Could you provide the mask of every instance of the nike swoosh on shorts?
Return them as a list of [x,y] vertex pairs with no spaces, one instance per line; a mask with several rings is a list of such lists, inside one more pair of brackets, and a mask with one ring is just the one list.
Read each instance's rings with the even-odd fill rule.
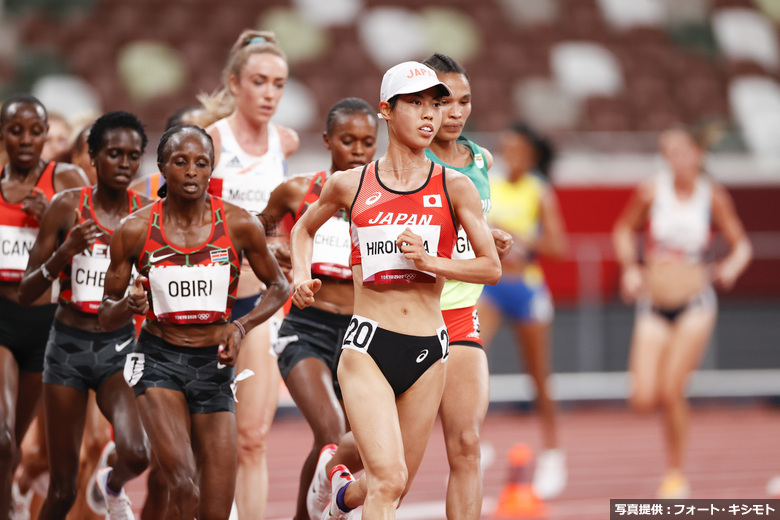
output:
[[125,341],[121,343],[116,343],[115,348],[116,352],[120,352],[132,342],[134,338],[130,337],[132,338],[129,338]]

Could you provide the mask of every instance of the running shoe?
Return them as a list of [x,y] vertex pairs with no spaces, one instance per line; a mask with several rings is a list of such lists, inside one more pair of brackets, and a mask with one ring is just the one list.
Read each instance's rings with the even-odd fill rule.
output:
[[21,494],[17,480],[12,483],[11,506],[9,514],[9,520],[30,520],[30,514],[29,510],[34,493],[32,488],[28,489],[26,494]]
[[331,485],[325,468],[327,464],[333,457],[337,449],[336,444],[328,444],[322,448],[316,465],[314,474],[307,493],[307,509],[309,516],[312,520],[317,520],[321,515],[331,497]]
[[771,478],[768,482],[766,487],[766,491],[769,497],[777,499],[780,498],[780,475]]
[[684,499],[689,498],[691,493],[689,484],[685,476],[680,471],[670,471],[663,478],[657,492],[657,498],[662,499]]
[[321,520],[349,520],[352,516],[353,511],[345,512],[340,509],[337,504],[337,495],[339,491],[351,482],[354,482],[354,478],[345,465],[340,464],[333,467],[330,472],[331,488],[332,492],[331,499],[324,510],[321,515]]
[[132,506],[124,488],[118,496],[108,490],[107,483],[112,467],[105,467],[97,472],[96,480],[97,486],[104,498],[107,511],[106,520],[135,520],[132,510]]
[[543,500],[554,498],[561,494],[565,487],[567,482],[567,476],[566,457],[564,452],[559,449],[549,449],[540,453],[537,460],[533,478],[533,489],[538,498]]
[[41,497],[46,497],[48,493],[49,484],[50,478],[50,472],[47,470],[45,470],[37,477],[32,481],[31,486],[35,494],[39,495]]
[[99,515],[106,515],[107,509],[103,495],[97,485],[96,479],[98,471],[108,466],[108,458],[115,449],[115,442],[109,441],[103,448],[97,465],[87,484],[86,493],[86,500],[88,505],[93,512]]

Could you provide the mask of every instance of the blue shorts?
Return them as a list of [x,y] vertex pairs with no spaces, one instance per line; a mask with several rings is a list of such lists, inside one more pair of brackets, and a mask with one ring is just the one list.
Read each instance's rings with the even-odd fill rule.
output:
[[552,321],[554,310],[552,300],[546,284],[542,284],[533,286],[529,285],[521,278],[513,278],[503,277],[497,285],[493,286],[485,285],[482,296],[499,308],[504,315],[516,321],[527,323],[548,323]]
[[234,320],[238,319],[246,315],[254,309],[259,303],[262,297],[262,293],[242,298],[237,298],[233,305],[232,310],[231,319]]

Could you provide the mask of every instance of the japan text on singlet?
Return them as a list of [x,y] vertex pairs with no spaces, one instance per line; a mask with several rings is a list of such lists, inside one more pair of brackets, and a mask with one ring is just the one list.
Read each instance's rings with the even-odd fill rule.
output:
[[652,254],[681,259],[691,262],[700,262],[711,240],[711,208],[712,190],[711,181],[703,174],[697,179],[693,194],[685,200],[679,198],[675,191],[673,174],[668,171],[663,171],[658,174],[655,184],[655,191],[649,217],[648,248]]
[[379,180],[378,161],[365,165],[361,177],[361,182],[351,208],[351,238],[352,242],[351,265],[362,264],[363,282],[376,284],[434,282],[436,278],[433,273],[418,270],[413,261],[406,258],[396,244],[397,237],[407,228],[422,238],[425,249],[430,255],[450,258],[457,238],[454,215],[447,192],[443,166],[433,163],[426,181],[420,188],[406,193],[389,189]]
[[[460,172],[467,176],[474,184],[478,191],[481,200],[483,215],[487,215],[491,208],[491,196],[487,162],[481,146],[460,135],[457,142],[469,150],[472,157],[471,163],[464,167],[454,167],[445,163],[430,150],[425,150],[426,156],[433,161],[443,166]],[[456,280],[447,280],[442,290],[441,303],[442,310],[458,309],[472,306],[476,304],[482,291],[483,285],[464,282]],[[472,259],[476,257],[465,231],[462,227],[458,233],[457,241],[452,255],[452,259]]]
[[166,238],[163,226],[163,201],[156,201],[152,207],[146,241],[138,262],[138,272],[149,279],[149,309],[147,319],[169,324],[205,324],[229,321],[233,304],[235,301],[239,275],[240,256],[236,252],[228,233],[222,199],[209,196],[212,214],[212,229],[209,237],[202,245],[191,248],[182,248],[171,245]]
[[[349,221],[345,210],[341,209],[320,227],[314,236],[311,269],[313,275],[325,276],[341,280],[352,280],[352,274],[349,262],[351,246]],[[327,177],[327,171],[322,171],[314,174],[301,204],[295,215],[295,222],[299,219],[312,203],[318,200]]]
[[[103,295],[105,277],[110,261],[109,247],[113,231],[100,224],[95,214],[92,199],[92,187],[85,186],[81,188],[79,195],[79,207],[80,217],[75,226],[91,218],[95,223],[99,232],[92,247],[74,255],[59,275],[60,286],[59,303],[69,305],[79,311],[96,315]],[[128,215],[141,207],[141,199],[139,194],[132,190],[128,190]]]
[[227,119],[223,119],[214,124],[220,133],[221,144],[220,159],[213,172],[208,192],[258,215],[264,209],[274,188],[284,180],[286,173],[286,160],[277,128],[273,123],[268,123],[268,143],[266,153],[261,156],[254,156],[245,152],[238,143]]
[[[29,257],[29,253],[36,239],[40,223],[33,217],[22,210],[23,201],[9,202],[0,189],[0,282],[17,282],[21,280],[26,269]],[[46,166],[37,181],[35,186],[42,191],[47,201],[51,200],[55,193],[54,184],[54,171],[57,164],[52,160]]]

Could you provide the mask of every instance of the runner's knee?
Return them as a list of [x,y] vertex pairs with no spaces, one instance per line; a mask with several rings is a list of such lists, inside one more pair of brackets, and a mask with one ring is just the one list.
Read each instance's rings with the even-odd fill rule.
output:
[[408,472],[406,466],[403,464],[395,464],[379,470],[372,473],[369,486],[368,493],[383,497],[387,500],[398,500],[404,493],[408,479]]
[[149,451],[144,442],[133,442],[130,446],[122,447],[117,447],[117,452],[119,459],[124,466],[135,475],[139,475],[149,466]]
[[171,503],[180,504],[198,504],[200,496],[199,488],[196,482],[197,476],[194,471],[189,471],[184,468],[179,468],[173,474],[169,475],[167,479],[168,489]]
[[253,427],[248,424],[245,424],[238,427],[238,441],[237,445],[239,454],[256,454],[258,455],[265,454],[267,450],[267,444],[269,429],[268,427]]
[[446,445],[450,467],[463,465],[474,466],[478,466],[480,458],[480,440],[478,432],[470,428],[459,431],[447,436]]
[[6,425],[0,425],[0,466],[5,467],[15,467],[20,455],[15,435],[13,428]]
[[640,413],[648,413],[654,410],[658,404],[658,400],[655,394],[650,392],[635,392],[629,397],[629,404],[634,410]]

